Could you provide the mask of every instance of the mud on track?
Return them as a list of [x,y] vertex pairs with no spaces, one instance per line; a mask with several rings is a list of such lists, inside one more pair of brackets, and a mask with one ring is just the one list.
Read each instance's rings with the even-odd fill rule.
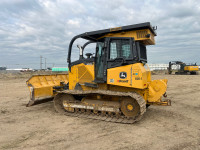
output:
[[72,149],[140,149],[138,150],[151,149],[200,149],[200,75],[195,76],[185,75],[180,76],[174,75],[153,75],[153,79],[165,78],[169,79],[168,85],[168,96],[172,101],[172,107],[150,106],[144,116],[139,122],[130,125],[124,124],[112,123],[95,120],[65,116],[60,115],[54,111],[53,102],[51,101],[30,107],[25,107],[29,99],[28,89],[25,84],[26,78],[0,78],[0,149]]

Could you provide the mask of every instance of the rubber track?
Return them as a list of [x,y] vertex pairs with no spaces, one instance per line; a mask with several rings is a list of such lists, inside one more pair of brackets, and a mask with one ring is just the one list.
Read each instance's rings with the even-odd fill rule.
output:
[[71,90],[64,90],[66,91],[62,91],[57,94],[54,99],[54,105],[57,112],[61,112],[57,109],[60,108],[60,110],[62,106],[58,104],[61,99],[62,99],[62,95],[68,94],[71,95],[87,95],[96,94],[113,96],[126,97],[131,97],[135,99],[138,103],[140,107],[140,111],[138,115],[134,118],[128,118],[123,115],[117,116],[110,116],[107,114],[104,115],[100,114],[96,114],[92,112],[88,113],[89,112],[82,112],[79,110],[75,111],[74,113],[65,111],[63,107],[63,114],[70,116],[84,118],[88,118],[92,119],[101,120],[109,122],[114,122],[118,123],[131,124],[135,122],[140,120],[145,112],[146,112],[146,103],[142,96],[139,95],[139,94],[131,92],[119,92],[106,90],[97,90],[89,91]]

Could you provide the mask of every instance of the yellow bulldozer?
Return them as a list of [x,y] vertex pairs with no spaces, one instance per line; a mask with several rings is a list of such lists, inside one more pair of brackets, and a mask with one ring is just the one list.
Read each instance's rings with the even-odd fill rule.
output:
[[[141,118],[146,111],[147,106],[152,105],[160,105],[167,106],[171,105],[171,101],[166,98],[167,83],[167,79],[153,80],[151,78],[151,73],[147,64],[147,59],[146,46],[155,44],[156,29],[148,22],[144,23],[89,32],[84,33],[73,37],[69,45],[67,62],[68,62],[69,74],[43,75],[37,75],[30,78],[27,83],[30,93],[30,100],[27,106],[33,105],[38,99],[42,99],[50,97],[54,97],[54,106],[57,112],[70,116],[89,118],[113,122],[126,123],[133,123],[141,119]],[[82,46],[78,45],[79,52],[80,52],[78,60],[72,62],[71,57],[72,49],[74,41],[80,38],[87,40],[87,42]],[[92,43],[96,43],[95,54],[87,53],[83,55],[85,47]]]

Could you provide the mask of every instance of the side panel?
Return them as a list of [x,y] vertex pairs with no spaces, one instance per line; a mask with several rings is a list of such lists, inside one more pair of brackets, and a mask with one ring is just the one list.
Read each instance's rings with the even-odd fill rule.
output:
[[76,84],[79,83],[80,85],[85,83],[85,82],[89,83],[93,83],[91,82],[94,81],[94,66],[95,65],[91,64],[86,65],[82,63],[83,64],[79,64],[71,67],[71,72],[69,72],[69,89],[71,90],[75,89]]
[[147,88],[148,84],[151,80],[151,75],[149,70],[144,67],[142,63],[138,63],[130,65],[129,65],[113,68],[111,68],[107,70],[107,84],[115,85],[119,86],[130,87],[134,88],[143,89]]

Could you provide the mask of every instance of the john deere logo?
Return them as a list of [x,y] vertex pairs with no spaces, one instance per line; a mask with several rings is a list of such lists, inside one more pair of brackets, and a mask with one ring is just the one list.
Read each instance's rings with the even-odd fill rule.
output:
[[120,72],[119,77],[122,79],[126,79],[127,77],[127,73],[125,72]]

